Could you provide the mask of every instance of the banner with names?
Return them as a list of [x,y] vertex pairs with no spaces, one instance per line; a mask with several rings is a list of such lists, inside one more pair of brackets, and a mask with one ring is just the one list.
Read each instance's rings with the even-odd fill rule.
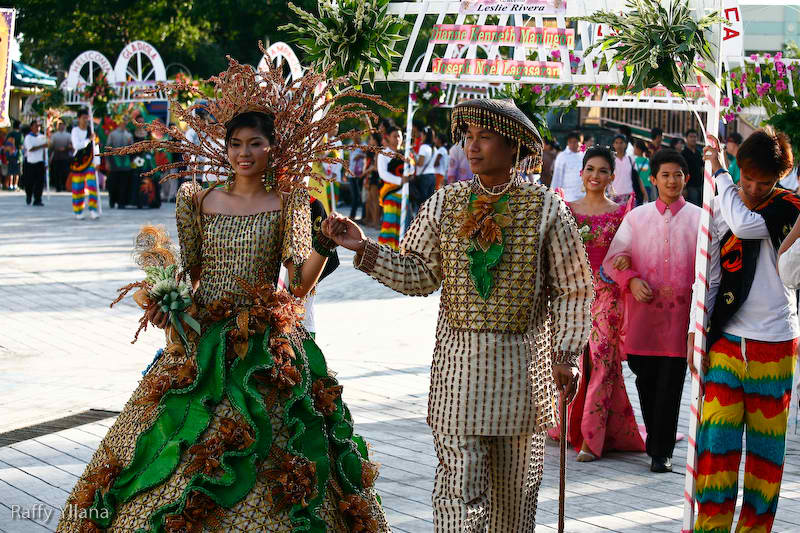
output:
[[433,29],[430,40],[434,44],[455,44],[468,45],[472,44],[533,47],[543,46],[549,48],[567,47],[569,49],[575,49],[575,31],[571,29],[543,27],[515,26],[469,25],[436,24]]
[[491,77],[508,76],[518,79],[532,77],[539,78],[560,78],[562,65],[558,62],[552,62],[504,59],[466,59],[462,58],[452,59],[435,58],[432,62],[431,72],[444,75],[451,75],[457,77],[464,75],[471,75]]
[[514,14],[537,15],[562,15],[566,14],[566,0],[462,0],[460,4],[460,13],[471,14]]

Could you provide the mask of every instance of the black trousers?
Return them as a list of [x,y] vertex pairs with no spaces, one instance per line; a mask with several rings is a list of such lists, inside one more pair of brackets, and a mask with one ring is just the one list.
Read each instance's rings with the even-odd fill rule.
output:
[[130,170],[117,170],[109,172],[107,188],[109,193],[109,202],[111,207],[117,206],[122,207],[126,206],[129,202],[133,194],[133,172]]
[[675,441],[682,394],[687,368],[686,357],[646,356],[628,354],[628,365],[636,376],[636,384],[642,412],[647,432],[646,447],[647,454],[653,457],[672,457]]
[[350,187],[351,201],[351,205],[350,218],[355,219],[357,212],[358,208],[362,207],[361,194],[361,186],[363,179],[359,178],[347,177]]
[[50,184],[55,187],[56,192],[71,191],[71,184],[67,185],[67,178],[69,174],[70,159],[53,159],[51,167]]
[[26,203],[30,204],[32,199],[35,204],[40,204],[42,200],[42,195],[45,183],[45,166],[44,162],[32,163],[25,162],[23,173],[25,183]]

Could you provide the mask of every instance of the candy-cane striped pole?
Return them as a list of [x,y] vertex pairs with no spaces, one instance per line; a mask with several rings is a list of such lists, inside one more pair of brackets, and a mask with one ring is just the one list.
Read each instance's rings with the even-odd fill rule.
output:
[[[706,328],[708,317],[705,300],[708,289],[710,230],[713,214],[713,203],[715,192],[715,185],[711,170],[711,162],[706,160],[704,168],[703,203],[696,248],[695,269],[696,269],[694,299],[695,312],[693,360],[696,371],[692,373],[691,394],[691,408],[686,465],[683,526],[682,533],[689,533],[693,530],[695,515],[695,490],[698,458],[696,442],[701,413],[702,376],[698,374],[702,369],[702,359],[706,345]],[[722,78],[722,61],[718,55],[715,67],[716,83],[711,91],[704,88],[705,96],[712,108],[707,114],[705,132],[706,142],[710,142],[709,136],[717,137],[719,132],[720,109],[719,105],[721,96],[719,84]],[[721,51],[721,34],[717,49]],[[699,76],[698,77],[699,86],[704,87]]]

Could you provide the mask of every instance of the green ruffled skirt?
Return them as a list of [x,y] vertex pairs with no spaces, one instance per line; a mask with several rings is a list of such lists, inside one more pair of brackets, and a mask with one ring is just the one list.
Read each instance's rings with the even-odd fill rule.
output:
[[289,335],[270,336],[270,329],[251,335],[234,351],[230,333],[236,326],[236,317],[212,323],[197,340],[171,346],[149,371],[102,442],[70,496],[56,531],[192,532],[204,530],[286,532],[390,531],[372,486],[377,470],[368,460],[366,442],[353,432],[352,417],[340,398],[341,388],[330,374],[323,356],[313,339],[301,327]]

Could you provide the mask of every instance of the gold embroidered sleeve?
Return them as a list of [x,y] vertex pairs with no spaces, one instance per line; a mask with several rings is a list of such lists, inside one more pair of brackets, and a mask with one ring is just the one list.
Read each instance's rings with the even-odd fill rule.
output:
[[587,341],[591,327],[591,315],[590,310],[594,295],[592,275],[587,255],[575,222],[563,200],[554,194],[548,194],[545,201],[545,212],[554,212],[546,236],[545,246],[547,255],[546,286],[549,294],[552,323],[552,334],[553,364],[567,364],[576,365]]
[[283,263],[290,261],[299,267],[307,260],[311,253],[312,243],[310,197],[307,189],[297,188],[292,191],[284,203],[283,212],[284,230],[281,259]]
[[201,189],[200,185],[194,182],[187,182],[180,186],[176,196],[176,222],[181,253],[182,268],[185,272],[193,267],[201,265],[201,229],[194,201],[194,194]]
[[419,213],[412,222],[402,241],[400,251],[395,251],[387,246],[368,241],[365,251],[354,259],[355,266],[383,284],[396,291],[408,295],[422,296],[431,294],[441,286],[440,225],[444,192],[440,189],[421,207]]

